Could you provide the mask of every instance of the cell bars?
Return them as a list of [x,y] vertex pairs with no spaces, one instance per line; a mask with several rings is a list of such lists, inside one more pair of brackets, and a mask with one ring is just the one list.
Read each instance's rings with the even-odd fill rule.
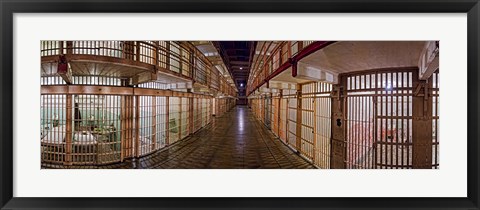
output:
[[284,94],[284,97],[288,98],[287,99],[287,115],[286,120],[287,118],[286,131],[286,141],[287,145],[289,145],[293,147],[298,151],[300,149],[297,145],[297,110],[298,106],[297,103],[298,99],[296,97],[295,90],[283,90],[288,94]]
[[201,123],[202,127],[206,126],[210,121],[211,119],[210,102],[211,100],[204,98],[202,98],[201,101],[201,112],[202,118]]
[[169,118],[168,122],[169,126],[169,144],[172,144],[180,140],[181,124],[182,124],[181,119],[180,111],[181,107],[181,98],[177,97],[169,97]]
[[138,135],[136,135],[139,146],[138,156],[140,156],[148,154],[166,146],[166,126],[167,122],[166,113],[166,97],[150,96],[138,96],[139,102],[139,110],[138,108],[139,115],[137,124],[139,128],[138,131]]
[[[66,42],[63,41],[65,49],[72,50],[72,54],[77,54],[96,55],[129,59],[130,60],[137,60],[141,62],[151,64],[155,64],[156,60],[155,56],[156,56],[157,47],[155,41],[136,41],[138,42],[130,41],[72,41],[72,46],[65,45]],[[41,49],[51,49],[46,47]]]
[[283,140],[286,144],[287,136],[287,119],[288,115],[287,108],[287,103],[288,99],[286,98],[280,98],[280,114],[279,119],[280,117],[279,125],[279,129],[277,133],[277,134],[281,140]]
[[272,104],[272,97],[270,96],[265,96],[267,97],[264,97],[263,101],[264,107],[263,105],[264,123],[268,128],[271,128],[272,118],[273,111]]
[[201,99],[199,98],[194,98],[193,102],[194,108],[193,107],[194,112],[193,117],[194,115],[194,129],[195,131],[199,130],[202,126],[202,118],[201,103]]
[[[169,62],[170,70],[181,74],[187,76],[191,76],[190,69],[192,65],[192,61],[190,61],[190,53],[187,48],[181,47],[179,43],[175,42],[169,42],[168,46],[169,48],[167,53],[170,53],[170,57]],[[199,70],[198,68],[197,71]]]
[[279,136],[280,122],[280,97],[276,96],[275,95],[272,99],[272,112],[271,119],[272,123],[271,130],[278,136]]
[[40,82],[40,83],[42,86],[51,85],[66,85],[66,82],[61,77],[56,75],[51,75],[53,76],[42,76]]
[[[121,159],[121,133],[126,133],[126,128],[121,126],[121,97],[117,96],[97,95],[77,95],[73,96],[73,108],[73,139],[72,164],[102,164],[116,162]],[[133,132],[130,128],[128,132]]]
[[68,162],[74,164],[104,164],[119,161],[121,152],[120,139],[121,128],[120,123],[120,98],[116,96],[92,95],[81,95],[77,96],[67,95],[41,95],[41,128],[42,162],[48,162],[59,163]]
[[432,138],[433,136],[432,143],[433,146],[432,151],[432,167],[437,169],[438,167],[439,169],[439,71],[437,70],[432,76],[429,81],[432,85],[432,134],[433,132]]
[[227,110],[226,100],[228,99],[222,98],[219,100],[220,104],[220,115],[223,115]]
[[136,43],[140,46],[135,50],[139,50],[139,58],[140,62],[146,63],[154,65],[156,62],[155,58],[157,49],[156,44],[154,41],[144,41],[142,42],[138,42]]
[[73,84],[84,85],[92,85],[111,86],[121,86],[121,79],[119,78],[110,77],[102,76],[73,76],[72,79]]
[[[345,135],[345,167],[353,169],[368,169],[372,168],[389,169],[414,168],[414,131],[417,132],[416,143],[422,147],[423,136],[432,136],[432,153],[431,168],[439,168],[439,141],[438,137],[439,127],[439,72],[435,72],[426,82],[418,79],[418,71],[409,69],[363,72],[345,75],[345,80],[341,83],[345,88],[343,96],[345,97],[345,118],[346,122]],[[282,94],[271,99],[267,96],[249,99],[254,114],[261,121],[267,124],[272,120],[272,130],[280,139],[293,148],[320,168],[330,168],[331,158],[331,132],[332,100],[339,100],[331,96],[332,92],[332,85],[320,82],[315,83],[303,84],[296,90],[282,90]],[[419,129],[423,121],[431,119],[432,131]],[[415,131],[414,122],[420,123],[419,128]],[[419,162],[423,161],[419,152]],[[430,167],[424,165],[419,167]]]
[[42,95],[40,103],[41,103],[40,111],[41,115],[40,129],[41,137],[41,162],[63,163],[65,159],[66,142],[65,142],[67,134],[66,132],[67,128],[66,121],[66,108],[67,106],[66,95]]
[[315,112],[315,101],[314,97],[315,87],[316,83],[307,84],[302,86],[301,93],[301,99],[300,97],[301,102],[299,106],[301,107],[301,117],[299,120],[301,128],[300,143],[300,153],[310,160],[313,160],[314,153],[315,139],[315,133],[314,135],[315,127],[315,118],[314,120]]
[[[211,102],[211,109],[215,108],[215,115],[217,116],[221,116],[234,106],[232,99],[228,98],[217,98]],[[216,104],[213,104],[214,103]]]
[[188,119],[190,115],[189,105],[189,101],[188,98],[181,98],[180,111],[180,139],[182,139],[189,135],[189,119]]
[[272,130],[282,141],[299,151],[301,155],[310,160],[318,166],[322,168],[328,168],[330,161],[330,127],[331,101],[330,97],[331,85],[319,82],[317,83],[303,84],[300,90],[282,90],[282,96],[274,98],[272,109],[272,116],[279,126],[274,126]]
[[223,114],[225,112],[224,107],[225,109],[224,104],[224,100],[223,100],[220,98],[216,99],[215,100],[215,115],[219,116]]
[[[80,165],[98,165],[119,162],[127,158],[144,156],[168,145],[168,134],[171,144],[189,135],[189,109],[188,98],[183,98],[159,96],[128,96],[106,95],[41,95],[41,163],[50,163]],[[169,104],[166,103],[169,97]],[[166,132],[169,127],[169,133]]]
[[375,72],[367,74],[353,75],[347,77],[347,149],[346,168],[412,168],[412,114],[413,76],[414,72],[410,71],[396,71],[394,72]]
[[[172,71],[181,75],[192,79],[201,84],[231,95],[235,95],[232,88],[226,83],[226,79],[220,76],[218,71],[201,52],[185,42],[169,41],[40,41],[40,52],[42,57],[65,55],[87,55],[118,58],[128,60],[135,61],[139,64],[145,64],[156,65],[162,71]],[[42,76],[49,77],[42,80],[42,85],[49,85],[66,84],[62,81],[57,81],[59,77],[50,72],[56,72],[56,61],[53,60],[42,64]],[[120,82],[108,78],[102,77],[99,82],[90,82],[90,80],[83,82],[73,81],[74,84],[105,85],[109,85],[120,86]],[[100,72],[83,72],[82,75],[89,74],[97,74]],[[81,65],[74,62],[72,68]],[[77,78],[77,80],[83,80],[86,78]]]
[[63,54],[65,53],[64,49],[66,48],[66,42],[60,41],[41,41],[41,56],[49,56]]
[[[190,113],[190,102],[188,98],[182,97],[169,97],[169,144],[173,144],[179,140],[184,138],[190,134],[190,119],[189,121]],[[194,127],[194,132],[205,125],[199,127],[198,118],[199,120],[197,105],[196,100],[192,100],[194,101],[193,108],[194,114],[193,112],[194,121],[193,119]],[[209,99],[203,99],[206,100],[211,100]]]
[[157,82],[145,82],[147,83],[138,84],[138,87],[142,88],[155,89],[168,89],[168,85],[163,83]]
[[167,69],[168,63],[169,63],[169,59],[166,58],[170,57],[167,55],[170,50],[169,47],[169,42],[165,41],[159,41],[158,44],[158,60],[157,64],[160,68]]
[[303,85],[301,89],[301,114],[302,112],[301,121],[301,154],[312,161],[315,164],[321,168],[330,168],[330,149],[331,127],[331,100],[330,95],[333,85],[320,82],[313,83]]
[[[112,77],[100,76],[72,76],[72,83],[76,85],[91,85],[110,86],[121,86],[121,79]],[[40,84],[43,86],[50,85],[66,85],[66,82],[60,76],[56,75],[50,75],[48,76],[43,76],[42,75]]]

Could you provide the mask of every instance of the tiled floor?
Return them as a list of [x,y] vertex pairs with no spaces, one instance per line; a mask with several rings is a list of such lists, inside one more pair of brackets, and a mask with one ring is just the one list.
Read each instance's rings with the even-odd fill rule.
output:
[[[278,140],[274,136],[262,123],[255,119],[249,109],[245,106],[237,106],[222,116],[214,118],[212,123],[186,139],[175,144],[169,147],[142,158],[132,160],[128,160],[121,163],[111,165],[94,167],[78,166],[70,166],[69,168],[156,168],[181,169],[220,169],[243,168],[251,169],[258,168],[313,168],[315,167],[303,159]],[[45,165],[44,163],[43,168],[65,168],[65,166]]]

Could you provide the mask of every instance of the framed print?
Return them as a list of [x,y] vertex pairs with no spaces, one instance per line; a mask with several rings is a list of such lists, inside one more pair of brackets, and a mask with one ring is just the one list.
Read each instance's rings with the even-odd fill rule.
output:
[[1,49],[2,82],[1,176],[1,209],[65,209],[74,208],[97,209],[212,209],[327,209],[384,208],[409,209],[478,209],[478,113],[478,1],[413,1],[407,2],[339,1],[264,1],[252,2],[188,1],[134,1],[69,2],[59,1],[1,1],[2,20]]

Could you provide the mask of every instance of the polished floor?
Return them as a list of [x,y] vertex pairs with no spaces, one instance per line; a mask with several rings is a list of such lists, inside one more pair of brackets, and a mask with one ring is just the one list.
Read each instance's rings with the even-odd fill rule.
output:
[[[237,106],[222,116],[214,118],[212,123],[191,136],[164,149],[147,156],[138,159],[128,160],[121,163],[103,166],[71,166],[68,168],[121,168],[125,169],[134,168],[155,168],[178,169],[253,169],[260,168],[267,169],[284,168],[288,169],[297,168],[316,168],[290,149],[276,138],[261,122],[257,120],[246,106]],[[42,164],[42,168],[66,168],[63,166]]]

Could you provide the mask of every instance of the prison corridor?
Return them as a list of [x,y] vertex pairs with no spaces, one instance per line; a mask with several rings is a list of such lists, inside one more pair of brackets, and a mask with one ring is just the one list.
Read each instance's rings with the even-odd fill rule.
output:
[[66,41],[42,41],[41,53],[40,154],[41,168],[127,168],[131,169],[172,168],[192,169],[269,168],[370,169],[439,169],[440,92],[439,41],[157,41]]
[[247,106],[237,106],[221,116],[212,119],[212,123],[183,140],[177,142],[172,145],[154,153],[140,158],[127,160],[121,163],[95,166],[69,166],[54,164],[43,164],[42,168],[54,168],[91,169],[95,168],[102,169],[112,169],[116,168],[125,169],[223,169],[255,169],[259,168],[268,169],[308,169],[315,168],[313,165],[276,138],[268,128],[254,116]]

